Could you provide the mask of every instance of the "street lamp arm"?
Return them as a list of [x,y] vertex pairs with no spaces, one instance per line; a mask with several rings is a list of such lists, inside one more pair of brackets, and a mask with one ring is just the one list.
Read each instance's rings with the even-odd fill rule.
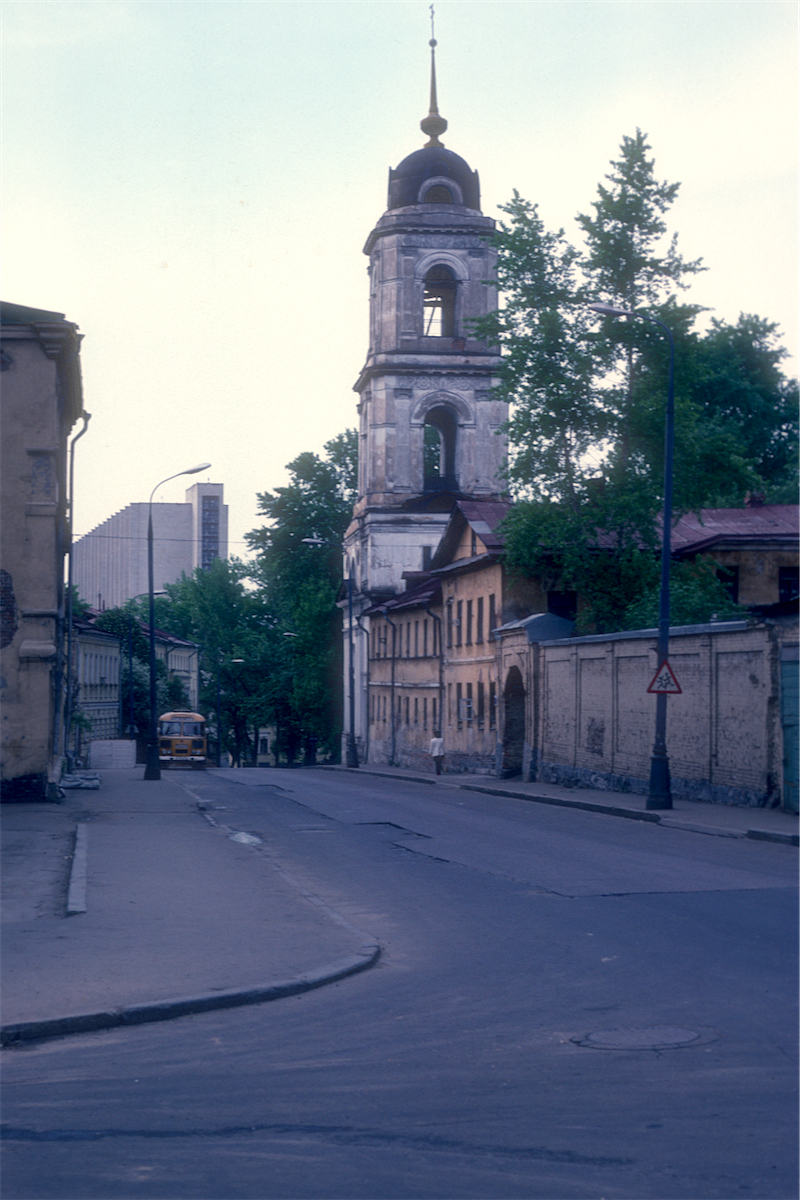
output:
[[612,317],[630,316],[631,317],[641,315],[633,311],[602,303],[594,303],[587,306],[590,310],[602,315]]
[[155,493],[163,484],[183,475],[195,474],[207,469],[212,465],[209,463],[203,463],[197,466],[174,474],[157,483],[150,495],[149,503],[152,504],[153,497]]

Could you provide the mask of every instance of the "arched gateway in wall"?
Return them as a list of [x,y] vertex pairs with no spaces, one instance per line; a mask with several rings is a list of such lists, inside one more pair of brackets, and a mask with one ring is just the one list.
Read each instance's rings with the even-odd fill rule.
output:
[[526,698],[524,685],[521,673],[518,667],[512,666],[509,670],[505,681],[503,697],[504,709],[503,720],[502,757],[502,776],[508,777],[522,773],[523,761],[525,730],[525,708]]

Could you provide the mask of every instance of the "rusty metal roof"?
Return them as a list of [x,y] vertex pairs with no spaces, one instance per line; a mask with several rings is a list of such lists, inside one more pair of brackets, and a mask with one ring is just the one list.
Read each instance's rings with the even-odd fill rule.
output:
[[404,592],[375,603],[365,610],[363,615],[379,615],[384,608],[393,612],[407,608],[413,608],[426,607],[438,598],[441,586],[438,578],[428,576],[421,582]]
[[796,546],[800,532],[799,519],[800,505],[759,505],[745,508],[711,508],[683,515],[672,530],[671,545],[673,553],[682,556],[725,544],[731,546],[759,540]]

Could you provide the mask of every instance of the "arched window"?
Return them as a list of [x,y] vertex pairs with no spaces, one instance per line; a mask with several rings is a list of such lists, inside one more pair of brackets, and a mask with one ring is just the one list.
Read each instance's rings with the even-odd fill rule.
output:
[[434,185],[425,193],[424,200],[425,203],[444,203],[451,204],[455,202],[451,192],[445,185]]
[[451,269],[441,265],[432,267],[427,273],[424,282],[423,315],[423,336],[449,337],[456,337],[455,311],[456,307],[456,281]]
[[457,421],[454,414],[449,407],[443,405],[430,409],[426,415],[423,433],[424,491],[429,492],[458,490],[455,470]]

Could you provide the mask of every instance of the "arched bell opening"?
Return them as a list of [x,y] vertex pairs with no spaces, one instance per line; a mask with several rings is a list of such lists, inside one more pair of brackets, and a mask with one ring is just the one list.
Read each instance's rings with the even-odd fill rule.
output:
[[423,435],[424,492],[457,491],[456,468],[455,470],[457,425],[456,417],[450,409],[444,406],[431,409],[425,416]]
[[451,268],[441,265],[435,265],[429,269],[425,276],[423,298],[423,336],[455,338],[456,334],[456,305],[457,283]]

